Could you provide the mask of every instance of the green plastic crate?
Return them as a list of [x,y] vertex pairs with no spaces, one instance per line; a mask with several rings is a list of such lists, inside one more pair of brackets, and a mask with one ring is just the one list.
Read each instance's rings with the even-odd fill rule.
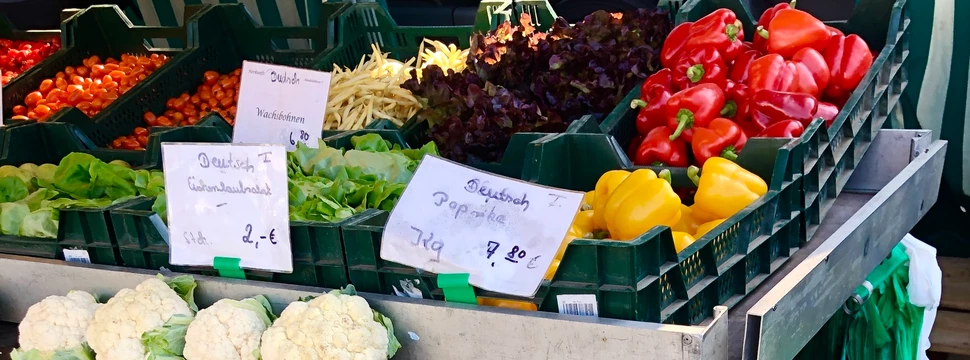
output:
[[331,71],[334,66],[353,67],[360,62],[361,58],[372,53],[371,44],[377,44],[382,52],[390,53],[391,58],[404,61],[417,56],[419,47],[424,38],[428,38],[454,44],[462,48],[468,48],[470,37],[473,33],[473,28],[469,26],[435,27],[410,27],[398,26],[382,6],[376,3],[322,3],[324,11],[335,15],[332,27],[335,35],[326,52],[316,59],[313,68],[324,71]]
[[187,17],[185,25],[186,38],[189,45],[187,50],[177,55],[143,82],[150,91],[126,97],[124,105],[111,107],[95,116],[93,124],[82,127],[96,146],[105,146],[117,137],[130,134],[135,127],[144,126],[143,115],[147,110],[157,114],[165,111],[166,101],[183,93],[193,93],[202,80],[204,72],[211,70],[224,74],[241,67],[244,60],[300,67],[310,67],[314,58],[324,49],[290,50],[279,50],[273,42],[278,39],[311,39],[315,43],[326,44],[330,35],[325,20],[322,27],[261,27],[257,25],[243,6],[238,4],[186,6],[185,11]]
[[[9,165],[18,166],[25,163],[43,164],[45,163],[58,164],[62,158],[72,152],[81,152],[88,153],[104,161],[123,160],[135,167],[142,165],[143,157],[130,152],[100,149],[85,149],[75,136],[76,127],[66,123],[39,123],[29,122],[22,125],[4,128],[1,135],[4,139],[0,165]],[[83,208],[61,209],[59,219],[58,239],[31,239],[7,236],[0,240],[2,242],[16,238],[20,238],[14,243],[44,243],[53,242],[58,250],[43,257],[61,258],[60,249],[73,248],[88,250],[93,263],[108,265],[120,265],[114,231],[108,213],[112,209],[125,206],[124,202],[104,208]]]
[[[714,306],[720,304],[731,306],[756,286],[773,270],[790,255],[791,249],[799,244],[800,221],[798,203],[799,183],[791,179],[790,153],[801,143],[798,139],[778,139],[758,138],[750,140],[737,162],[767,181],[769,193],[730,218],[678,254],[674,253],[669,231],[666,227],[656,227],[633,241],[576,240],[569,245],[550,287],[549,299],[561,294],[597,294],[600,316],[632,320],[694,325],[709,317]],[[581,191],[590,191],[603,172],[616,169],[633,169],[616,139],[606,134],[568,132],[540,143],[528,172],[530,181],[545,185]],[[692,188],[685,169],[671,168],[674,188]],[[558,311],[558,304],[553,300],[546,300],[539,310]]]
[[[327,224],[303,222],[292,222],[290,227],[294,272],[289,274],[250,270],[246,270],[247,278],[257,280],[312,286],[335,288],[344,286],[348,283],[343,258],[342,248],[331,241],[339,241],[338,224]],[[113,209],[109,212],[124,266],[139,268],[156,269],[163,267],[170,269],[183,269],[191,273],[219,276],[213,268],[172,266],[169,261],[169,241],[179,241],[175,239],[169,239],[168,228],[151,208],[155,198],[139,198],[122,207]]]
[[[44,79],[54,78],[57,72],[62,71],[68,66],[79,66],[85,58],[96,55],[104,59],[111,57],[118,59],[123,54],[138,54],[145,55],[151,53],[163,54],[174,57],[181,49],[163,48],[152,48],[146,45],[146,38],[185,38],[186,32],[184,28],[174,28],[134,26],[117,6],[109,5],[94,5],[73,15],[62,23],[62,49],[46,59],[42,67],[35,66],[35,70],[15,83],[5,86],[3,94],[4,114],[10,114],[13,106],[23,103],[24,97],[29,93],[36,90]],[[135,86],[91,119],[82,113],[69,119],[86,133],[90,134],[96,130],[96,124],[102,119],[111,118],[118,113],[137,113],[140,119],[142,111],[127,99],[151,96],[155,90],[149,84],[143,84],[157,74],[153,74]],[[65,108],[52,115],[47,121],[57,121],[68,112],[80,112],[73,108]],[[96,139],[100,137],[90,135]]]
[[[18,30],[6,16],[0,14],[0,39],[17,40],[46,41],[54,39],[61,39],[61,34],[60,30]],[[45,58],[7,83],[2,85],[4,89],[10,84],[16,83],[20,79],[27,77],[37,68],[43,67],[48,63],[47,58]],[[5,110],[3,114],[8,114],[7,117],[11,115]]]
[[[885,120],[900,107],[899,99],[908,84],[905,62],[909,54],[908,30],[910,19],[907,0],[870,0],[860,2],[844,29],[850,32],[859,33],[871,46],[885,43],[872,66],[830,128],[822,132],[821,141],[830,144],[819,151],[817,160],[811,170],[807,169],[804,183],[805,203],[805,223],[806,239],[811,239],[834,202],[836,197],[840,194],[879,130],[889,123]],[[863,10],[872,12],[863,14]]]

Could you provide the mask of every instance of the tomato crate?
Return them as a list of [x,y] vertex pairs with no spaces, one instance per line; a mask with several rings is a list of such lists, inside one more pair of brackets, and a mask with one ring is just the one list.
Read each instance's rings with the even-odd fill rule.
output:
[[[61,32],[59,29],[45,30],[18,30],[6,16],[0,14],[0,39],[7,40],[24,40],[41,42],[56,41],[60,44],[61,36]],[[4,87],[30,75],[36,69],[45,66],[48,58],[44,58],[17,76],[13,78],[7,83],[2,84]]]
[[[259,280],[302,285],[338,288],[347,285],[347,277],[341,248],[326,241],[339,240],[337,230],[340,223],[329,224],[301,222],[290,222],[290,238],[293,254],[293,274],[271,273],[263,271],[246,270],[247,278]],[[129,267],[152,269],[166,268],[174,270],[179,269],[205,275],[219,275],[213,268],[172,266],[169,261],[169,241],[183,241],[178,238],[170,239],[167,226],[161,217],[151,209],[155,199],[142,197],[110,212],[123,264]]]
[[[710,317],[713,305],[733,306],[789,257],[800,244],[801,223],[799,202],[800,182],[792,178],[791,153],[801,144],[799,139],[756,138],[750,140],[737,160],[740,165],[765,179],[768,185],[768,193],[726,220],[679,253],[675,252],[669,228],[657,227],[629,242],[578,239],[569,244],[556,274],[552,280],[547,298],[539,308],[544,311],[559,311],[555,296],[566,294],[593,294],[597,296],[600,316],[631,320],[694,325]],[[606,134],[567,132],[537,143],[533,161],[527,170],[528,180],[544,185],[580,191],[591,191],[600,176],[608,170],[645,168],[632,166],[615,138]],[[694,188],[684,168],[670,168],[674,188]],[[595,124],[591,118],[586,123]]]
[[[153,27],[135,26],[116,5],[94,5],[71,16],[61,24],[63,48],[46,59],[42,67],[36,67],[29,75],[5,87],[3,97],[4,114],[11,114],[14,105],[23,105],[26,95],[37,90],[44,79],[54,79],[58,72],[63,72],[67,66],[82,66],[84,60],[95,55],[104,60],[110,57],[118,59],[124,54],[145,55],[156,54],[175,57],[182,49],[168,48],[158,48],[147,46],[146,41],[151,38],[185,38],[186,30],[182,27]],[[102,119],[111,118],[112,113],[129,111],[140,114],[142,110],[134,110],[135,105],[125,100],[149,96],[156,90],[142,80],[94,116],[90,117],[84,114],[68,119],[86,133],[90,133]],[[66,112],[81,112],[72,106],[56,110],[46,121],[59,121]],[[153,77],[149,75],[145,80]]]
[[[148,95],[130,98],[126,111],[117,111],[102,117],[86,132],[96,146],[106,146],[118,137],[130,135],[135,127],[149,126],[145,120],[147,111],[161,117],[169,108],[170,99],[196,94],[198,87],[203,84],[204,74],[208,71],[214,71],[224,76],[242,67],[243,61],[252,61],[304,68],[313,64],[313,59],[324,51],[331,33],[327,26],[330,21],[323,21],[322,25],[314,27],[298,27],[259,26],[242,4],[223,4],[218,5],[198,5],[186,6],[195,14],[186,19],[188,48],[170,61],[144,82],[154,90]],[[309,40],[321,46],[308,49],[279,50],[275,42],[281,40]],[[322,13],[323,19],[333,14]],[[185,118],[189,118],[191,114],[186,111]],[[335,6],[341,8],[347,4]]]

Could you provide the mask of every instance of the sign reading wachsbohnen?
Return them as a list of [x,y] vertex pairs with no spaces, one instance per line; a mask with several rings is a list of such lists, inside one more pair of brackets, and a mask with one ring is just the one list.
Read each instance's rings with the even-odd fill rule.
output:
[[316,149],[321,135],[331,79],[330,73],[263,63],[244,61],[242,71],[236,118],[233,135],[233,143],[266,144],[278,144],[285,145],[287,150],[293,150],[299,142]]
[[174,265],[212,266],[215,257],[238,258],[242,268],[267,270],[277,272],[292,272],[292,257],[289,233],[288,199],[285,148],[279,145],[178,143],[162,143],[162,150],[167,200],[170,252],[170,263]]
[[388,219],[382,238],[381,258],[436,273],[469,273],[469,283],[486,290],[527,297],[534,296],[562,241],[580,205],[583,193],[547,187],[487,173],[434,156],[425,156]]

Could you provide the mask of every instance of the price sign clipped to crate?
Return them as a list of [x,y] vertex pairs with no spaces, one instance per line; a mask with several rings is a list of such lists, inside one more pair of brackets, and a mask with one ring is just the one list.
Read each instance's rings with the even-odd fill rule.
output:
[[233,143],[284,144],[287,150],[293,150],[299,142],[316,149],[321,135],[331,79],[330,73],[283,66],[244,61],[242,71],[239,96],[233,135]]
[[433,156],[425,156],[391,214],[385,227],[381,247],[381,258],[439,274],[468,273],[468,283],[486,290],[524,297],[534,296],[561,243],[580,205],[583,194],[524,182],[484,172]]
[[240,268],[256,269],[289,273],[293,271],[289,229],[286,163],[286,152],[283,145],[179,143],[162,143],[162,151],[167,200],[171,255],[170,263],[174,265],[213,266],[223,272],[223,263],[239,264],[234,269],[237,275]]

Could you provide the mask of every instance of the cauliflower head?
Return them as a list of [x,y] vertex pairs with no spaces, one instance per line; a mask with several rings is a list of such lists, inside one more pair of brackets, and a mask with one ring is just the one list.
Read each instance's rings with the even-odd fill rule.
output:
[[261,349],[262,360],[291,360],[330,359],[353,360],[387,360],[399,346],[393,335],[393,330],[385,327],[385,318],[371,309],[365,299],[358,296],[333,291],[306,302],[299,301],[289,304],[274,324],[263,333]]
[[183,355],[186,360],[259,360],[259,347],[262,334],[272,323],[273,315],[268,301],[262,296],[241,300],[223,299],[198,313],[195,319],[188,327]]
[[97,309],[101,306],[92,294],[82,291],[71,291],[65,296],[50,296],[31,306],[19,326],[19,342],[23,351],[36,350],[45,355],[51,355],[56,351],[73,349],[81,346],[86,341],[85,332]]
[[174,315],[193,316],[193,311],[188,303],[161,278],[151,278],[137,285],[135,289],[123,289],[96,311],[86,333],[89,345],[96,352],[98,360],[128,360],[145,358],[146,350],[141,341],[142,333],[163,325]]

